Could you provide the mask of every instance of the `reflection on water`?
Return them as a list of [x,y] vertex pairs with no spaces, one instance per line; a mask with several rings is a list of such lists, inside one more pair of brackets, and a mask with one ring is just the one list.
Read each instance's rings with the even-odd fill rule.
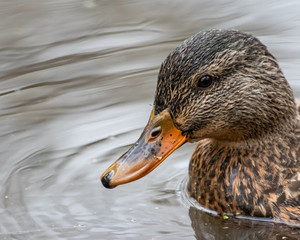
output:
[[205,214],[193,207],[189,208],[189,214],[192,221],[192,226],[195,231],[196,239],[206,240],[211,239],[222,239],[226,240],[237,239],[241,240],[246,239],[291,239],[295,240],[299,239],[300,231],[296,229],[292,229],[284,225],[281,225],[263,222],[250,221],[233,219],[227,220],[220,218],[218,218]]
[[194,146],[186,145],[175,153],[150,175],[139,181],[111,190],[104,189],[99,181],[100,173],[136,140],[150,113],[159,66],[168,53],[184,39],[201,30],[211,28],[233,28],[253,33],[261,39],[278,59],[285,74],[294,89],[296,97],[300,97],[299,71],[300,55],[300,36],[299,1],[292,0],[275,3],[271,1],[229,1],[219,0],[213,2],[207,0],[183,2],[179,1],[141,1],[51,0],[47,1],[25,0],[0,1],[0,54],[0,102],[1,110],[0,123],[1,144],[0,239],[141,239],[220,239],[260,239],[289,237],[288,239],[299,238],[299,234],[272,224],[252,226],[242,221],[226,221],[191,208],[182,201],[181,193],[176,187],[186,178],[188,162]]

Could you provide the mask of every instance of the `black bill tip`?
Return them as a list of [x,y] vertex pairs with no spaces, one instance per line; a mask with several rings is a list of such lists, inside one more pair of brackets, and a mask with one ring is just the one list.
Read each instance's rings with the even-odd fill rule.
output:
[[104,187],[110,189],[114,188],[115,186],[110,185],[110,181],[113,175],[114,175],[114,171],[113,170],[109,172],[104,175],[101,179],[101,181]]

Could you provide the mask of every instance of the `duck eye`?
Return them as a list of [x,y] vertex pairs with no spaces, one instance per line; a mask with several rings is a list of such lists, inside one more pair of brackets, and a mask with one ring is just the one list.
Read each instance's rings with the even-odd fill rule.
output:
[[205,75],[201,77],[198,81],[198,87],[202,88],[206,88],[210,86],[211,86],[212,82],[213,82],[213,78],[212,77],[208,75]]

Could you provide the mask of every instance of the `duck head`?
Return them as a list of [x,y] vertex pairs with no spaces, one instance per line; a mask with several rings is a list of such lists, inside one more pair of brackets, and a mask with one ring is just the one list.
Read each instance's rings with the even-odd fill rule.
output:
[[236,143],[243,142],[253,139],[260,139],[273,133],[287,130],[291,125],[296,113],[293,94],[275,59],[261,42],[251,35],[235,31],[210,30],[196,34],[185,41],[178,47],[171,52],[161,66],[158,79],[153,110],[148,123],[138,141],[123,155],[104,172],[101,179],[104,186],[110,188],[139,179],[149,173],[174,151],[186,142],[193,142],[208,138],[221,142],[229,142]]

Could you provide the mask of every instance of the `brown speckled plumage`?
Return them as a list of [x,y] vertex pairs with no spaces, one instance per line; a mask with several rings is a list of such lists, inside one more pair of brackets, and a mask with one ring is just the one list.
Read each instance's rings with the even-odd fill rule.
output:
[[[270,217],[277,221],[282,221],[300,226],[300,125],[299,115],[300,105],[296,107],[292,91],[281,71],[276,60],[259,40],[250,35],[236,31],[209,30],[211,31],[201,32],[185,41],[170,54],[161,66],[154,105],[155,105],[155,115],[168,108],[176,127],[191,137],[190,141],[200,141],[190,161],[188,188],[190,195],[205,207],[215,210],[221,214],[228,213],[262,217]],[[205,75],[211,75],[214,80],[212,86],[206,89],[202,89],[197,86],[198,79]]]

